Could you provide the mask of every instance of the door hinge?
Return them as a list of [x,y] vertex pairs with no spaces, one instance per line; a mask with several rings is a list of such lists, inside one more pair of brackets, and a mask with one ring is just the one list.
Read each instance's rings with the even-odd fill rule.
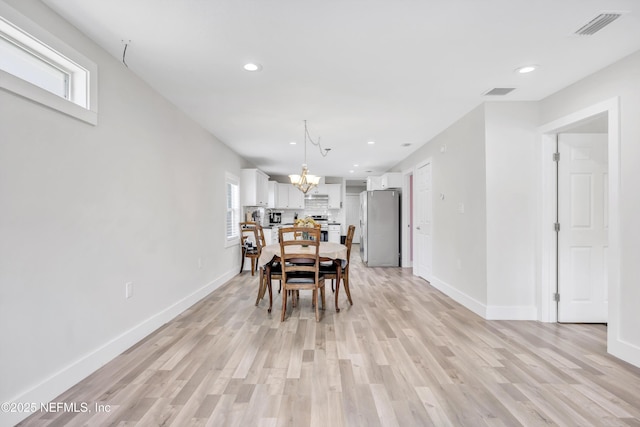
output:
[[553,161],[555,162],[559,162],[560,158],[560,154],[559,152],[555,152],[554,154],[553,152]]
[[559,302],[560,300],[560,294],[558,293],[554,293],[553,295],[553,299],[555,302]]
[[555,232],[559,232],[560,230],[560,223],[554,223],[554,230]]

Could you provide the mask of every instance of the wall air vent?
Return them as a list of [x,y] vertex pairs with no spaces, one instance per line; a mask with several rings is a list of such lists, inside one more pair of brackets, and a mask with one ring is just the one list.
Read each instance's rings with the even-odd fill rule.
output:
[[622,15],[619,13],[601,13],[576,31],[575,32],[576,35],[592,35],[599,31],[620,17]]
[[516,89],[514,88],[494,88],[482,94],[485,96],[503,96],[508,94],[514,90]]

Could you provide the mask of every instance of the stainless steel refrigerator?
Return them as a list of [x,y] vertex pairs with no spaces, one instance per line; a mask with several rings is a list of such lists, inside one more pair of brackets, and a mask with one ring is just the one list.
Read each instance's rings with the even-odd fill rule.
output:
[[360,222],[361,230],[360,251],[363,262],[369,267],[395,267],[400,266],[400,192],[396,190],[378,190],[374,191],[367,191],[360,193]]

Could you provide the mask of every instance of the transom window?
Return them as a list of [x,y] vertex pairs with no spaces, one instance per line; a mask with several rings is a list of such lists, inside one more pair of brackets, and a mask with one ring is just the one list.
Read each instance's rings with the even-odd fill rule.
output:
[[93,124],[97,124],[97,66],[81,54],[16,11],[0,0],[0,87],[36,102]]

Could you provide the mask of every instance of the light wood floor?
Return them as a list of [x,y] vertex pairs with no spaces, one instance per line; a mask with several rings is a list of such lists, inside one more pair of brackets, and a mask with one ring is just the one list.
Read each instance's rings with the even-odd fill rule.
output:
[[348,306],[344,292],[340,296],[342,312],[336,314],[330,292],[322,319],[316,323],[308,294],[301,295],[301,303],[280,323],[280,299],[274,303],[274,312],[268,316],[266,300],[254,307],[258,279],[245,272],[59,397],[55,401],[110,405],[110,413],[37,413],[24,422],[24,426],[62,425],[221,426],[519,426],[559,425],[576,426],[640,426],[640,370],[605,354],[606,327],[602,325],[563,325],[521,321],[484,321],[402,268],[364,268],[354,247],[351,271],[353,306]]

